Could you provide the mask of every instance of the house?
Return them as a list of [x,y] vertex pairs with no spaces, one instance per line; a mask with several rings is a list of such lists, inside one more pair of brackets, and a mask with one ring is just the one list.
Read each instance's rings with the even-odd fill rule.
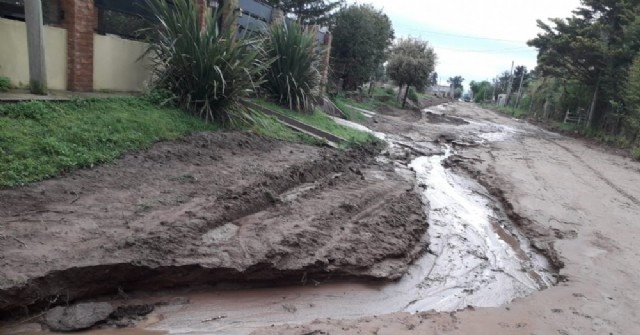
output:
[[[44,58],[47,88],[55,90],[84,91],[143,91],[151,79],[150,58],[145,53],[147,44],[136,38],[135,32],[149,24],[144,18],[151,15],[144,7],[145,0],[42,0]],[[12,85],[25,88],[29,86],[29,57],[27,45],[27,32],[25,8],[25,0],[0,0],[0,76],[9,77]],[[272,8],[257,0],[195,0],[199,10],[202,28],[206,23],[206,15],[213,15],[215,8],[222,8],[223,16],[235,15],[239,30],[255,28],[259,22],[268,25],[278,17],[284,17],[281,11]],[[318,38],[321,44],[330,45],[331,34],[318,30]],[[325,58],[328,63],[328,50]],[[247,15],[242,15],[243,9]]]
[[429,92],[433,94],[438,95],[443,97],[448,96],[450,96],[452,89],[450,86],[440,85],[434,85],[429,88]]

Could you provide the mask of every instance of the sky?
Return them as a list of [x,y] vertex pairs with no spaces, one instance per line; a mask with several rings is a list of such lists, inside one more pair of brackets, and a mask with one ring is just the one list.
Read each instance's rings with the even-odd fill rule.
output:
[[490,80],[504,71],[510,70],[512,61],[517,65],[523,65],[532,70],[536,65],[536,49],[527,46],[526,41],[535,37],[540,30],[535,23],[538,18],[544,20],[555,17],[570,17],[572,11],[580,5],[580,0],[491,0],[487,1],[469,0],[354,0],[350,2],[368,3],[384,11],[392,21],[396,37],[418,37],[431,43],[438,57],[436,68],[441,84],[447,85],[445,79],[458,75],[464,76],[466,89],[470,81]]

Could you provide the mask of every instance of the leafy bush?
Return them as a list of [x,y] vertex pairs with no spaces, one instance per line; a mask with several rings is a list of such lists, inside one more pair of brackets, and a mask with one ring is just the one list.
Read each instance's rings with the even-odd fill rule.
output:
[[632,156],[634,160],[640,161],[640,147],[634,147],[632,150]]
[[217,121],[234,124],[253,121],[249,110],[243,106],[242,99],[253,92],[257,86],[261,84],[264,72],[269,64],[264,56],[261,39],[251,38],[237,39],[231,15],[219,30],[215,20],[221,15],[207,16],[206,29],[200,30],[198,10],[193,0],[189,1],[172,1],[170,5],[166,0],[147,0],[157,21],[156,32],[157,38],[151,41],[147,52],[153,55],[153,73],[156,80],[154,84],[157,88],[169,90],[175,95],[179,103],[190,112],[203,118],[208,121]]
[[419,98],[415,88],[414,87],[410,87],[408,92],[408,96],[407,96],[409,100],[417,104],[418,102],[419,104]]
[[287,106],[292,110],[311,112],[313,109],[312,94],[317,90],[320,78],[318,69],[320,62],[320,57],[316,49],[317,44],[315,35],[313,31],[303,27],[295,22],[288,24],[274,24],[269,30],[266,40],[265,48],[268,58],[275,59],[266,74],[265,81],[262,86],[269,95],[279,103]]
[[145,94],[145,98],[150,102],[157,105],[166,106],[174,106],[176,102],[177,98],[172,92],[167,89],[158,88],[154,88]]
[[0,76],[0,92],[6,92],[10,87],[10,80],[8,77]]

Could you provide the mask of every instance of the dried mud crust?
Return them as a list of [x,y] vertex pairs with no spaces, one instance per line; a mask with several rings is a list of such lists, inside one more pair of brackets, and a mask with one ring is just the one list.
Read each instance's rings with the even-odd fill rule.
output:
[[275,282],[325,279],[329,277],[359,277],[379,279],[397,279],[405,272],[409,263],[427,247],[423,237],[427,227],[419,198],[413,191],[413,181],[396,173],[392,166],[374,162],[377,148],[362,148],[345,152],[265,139],[249,133],[199,133],[180,141],[159,143],[148,151],[126,155],[114,164],[81,171],[19,189],[1,190],[0,223],[0,312],[17,312],[25,307],[42,308],[83,298],[132,290],[215,283],[223,281],[252,281]]

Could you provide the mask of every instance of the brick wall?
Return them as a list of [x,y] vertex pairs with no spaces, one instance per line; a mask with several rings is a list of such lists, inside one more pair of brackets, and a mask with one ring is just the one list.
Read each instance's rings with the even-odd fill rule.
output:
[[[61,6],[64,18],[60,26],[67,30],[67,89],[73,91],[92,91],[94,82],[93,78],[94,70],[94,32],[96,31],[98,20],[97,15],[97,11],[94,7],[94,0],[61,0]],[[238,0],[221,0],[222,6],[223,20],[235,14],[240,5]],[[211,15],[207,0],[195,0],[199,8],[199,18],[201,29],[204,29],[207,16]],[[234,30],[238,27],[234,26]]]
[[61,4],[64,15],[64,21],[62,26],[67,29],[67,71],[68,89],[74,91],[93,91],[93,43],[94,33],[97,23],[97,14],[95,10],[93,0],[62,0]]

